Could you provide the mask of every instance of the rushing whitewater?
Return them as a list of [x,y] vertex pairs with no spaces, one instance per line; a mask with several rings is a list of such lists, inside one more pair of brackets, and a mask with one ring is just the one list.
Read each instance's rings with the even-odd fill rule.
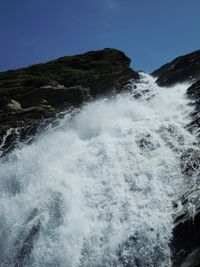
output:
[[29,145],[22,146],[10,154],[7,161],[1,160],[0,167],[0,266],[24,266],[95,267],[126,266],[155,267],[171,267],[171,259],[170,242],[173,225],[173,214],[172,201],[184,192],[185,188],[195,184],[195,180],[186,181],[181,171],[180,164],[180,154],[186,149],[194,146],[195,138],[185,129],[191,109],[184,94],[189,84],[179,84],[170,88],[161,88],[156,85],[153,78],[143,74],[142,80],[127,93],[90,103],[72,115],[68,114],[60,121],[58,127],[50,127],[44,132],[38,136],[36,141]]

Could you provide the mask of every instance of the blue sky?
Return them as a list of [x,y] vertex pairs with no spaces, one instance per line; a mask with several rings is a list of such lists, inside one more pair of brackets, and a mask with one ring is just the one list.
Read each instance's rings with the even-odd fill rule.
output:
[[78,54],[86,51],[100,49],[106,47],[113,47],[123,50],[132,60],[132,65],[134,69],[142,69],[149,72],[179,55],[200,49],[200,0],[194,0],[95,0],[0,0],[0,71],[21,67],[50,60],[61,56],[68,55]]

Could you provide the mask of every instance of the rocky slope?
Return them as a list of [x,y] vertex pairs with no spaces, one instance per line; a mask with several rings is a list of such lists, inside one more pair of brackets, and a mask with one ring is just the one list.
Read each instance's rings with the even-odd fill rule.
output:
[[197,81],[200,77],[200,50],[196,51],[186,55],[182,56],[176,58],[170,62],[162,66],[158,69],[153,72],[152,73],[153,76],[158,77],[157,80],[158,85],[163,86],[170,86],[174,84],[179,82],[190,81]]
[[[139,79],[139,74],[130,68],[130,59],[121,51],[108,48],[103,50],[90,52],[80,55],[63,57],[46,63],[34,65],[29,67],[0,73],[0,137],[3,144],[4,151],[9,150],[16,138],[23,139],[29,133],[33,133],[39,124],[47,118],[51,118],[60,112],[69,108],[79,106],[85,102],[102,95],[118,91],[126,85],[129,79]],[[5,133],[9,128],[23,127],[20,132],[20,136],[16,136],[14,131],[5,138]]]

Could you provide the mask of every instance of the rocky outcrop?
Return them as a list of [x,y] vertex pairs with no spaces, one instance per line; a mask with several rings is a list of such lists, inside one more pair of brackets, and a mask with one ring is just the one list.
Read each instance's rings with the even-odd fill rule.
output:
[[[198,149],[190,148],[181,155],[180,162],[182,171],[186,178],[191,179],[195,176],[196,182],[196,186],[193,188],[188,188],[188,192],[183,195],[181,199],[178,199],[176,203],[174,203],[174,207],[178,209],[175,220],[174,225],[173,237],[172,244],[172,249],[174,262],[174,266],[192,267],[196,267],[200,266],[200,259],[199,255],[200,247],[200,188],[199,184],[200,166],[200,150]],[[191,98],[191,104],[194,108],[191,114],[191,123],[187,127],[192,133],[199,135],[200,123],[200,81],[198,81],[193,84],[187,89],[187,96]],[[179,207],[182,207],[180,212]],[[182,265],[183,261],[185,263]]]
[[[173,266],[177,267],[181,266],[186,267],[195,267],[200,266],[199,250],[200,248],[200,189],[199,185],[200,163],[200,151],[189,147],[180,157],[180,165],[182,172],[186,179],[191,179],[195,174],[197,181],[197,185],[193,188],[188,188],[188,190],[181,198],[173,203],[175,211],[173,236],[171,244],[173,259]],[[186,55],[178,57],[169,63],[165,64],[151,74],[157,78],[156,82],[160,86],[171,86],[177,83],[189,81],[192,85],[187,89],[187,95],[191,100],[191,104],[194,108],[191,114],[191,123],[187,126],[188,130],[198,135],[199,135],[200,125],[200,50],[196,51]]]
[[[174,223],[173,237],[171,246],[172,248],[173,262],[173,266],[176,267],[183,266],[181,265],[184,261],[184,267],[192,267],[196,266],[192,264],[193,260],[195,262],[197,261],[200,265],[200,261],[197,256],[194,252],[195,250],[200,248],[200,188],[199,187],[190,190],[174,203],[174,207],[177,211]],[[190,259],[190,264],[189,262],[186,264],[188,256]],[[178,211],[180,208],[181,205],[182,207],[181,211]]]
[[99,51],[93,51],[80,55],[63,57],[56,60],[41,64],[33,65],[29,67],[0,73],[0,143],[3,142],[4,150],[9,150],[10,145],[13,144],[16,137],[16,131],[6,137],[5,136],[6,131],[11,128],[24,127],[17,138],[22,139],[28,134],[34,133],[34,131],[44,119],[53,117],[60,112],[67,109],[77,107],[87,101],[100,96],[120,91],[127,83],[131,79],[139,79],[139,74],[130,68],[130,59],[121,51],[114,49],[107,48]]
[[191,105],[192,104],[194,108],[193,109],[193,113],[192,111],[191,118],[192,118],[191,122],[188,126],[189,130],[193,132],[198,135],[199,135],[200,127],[200,80],[190,86],[187,90],[187,95],[192,101]]
[[187,89],[187,95],[191,98],[196,102],[200,102],[200,80],[199,80],[193,84]]
[[189,54],[178,57],[172,61],[162,66],[158,69],[153,72],[152,75],[156,77],[157,77],[157,84],[161,86],[170,86],[176,83],[187,81],[194,81],[194,82],[200,79],[200,50],[195,51]]

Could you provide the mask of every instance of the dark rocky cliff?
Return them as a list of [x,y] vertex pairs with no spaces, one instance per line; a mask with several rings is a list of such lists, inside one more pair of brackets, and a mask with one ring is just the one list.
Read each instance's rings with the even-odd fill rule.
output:
[[189,54],[181,56],[176,58],[170,62],[162,66],[158,69],[153,72],[152,73],[153,76],[157,77],[157,81],[158,85],[163,86],[170,86],[174,84],[179,82],[190,81],[197,81],[200,77],[200,49]]
[[[186,194],[180,199],[177,201],[184,207],[179,214],[178,212],[175,219],[172,243],[172,249],[174,262],[174,266],[196,267],[200,266],[199,250],[200,248],[200,200],[199,183],[194,190],[186,192]],[[191,85],[187,90],[187,95],[191,100],[191,104],[194,108],[191,114],[191,123],[187,126],[188,130],[199,136],[200,126],[200,50],[198,50],[189,54],[181,56],[155,70],[152,74],[153,76],[157,77],[156,83],[161,86],[172,86],[178,83],[188,81]],[[194,171],[199,177],[200,156],[200,152],[189,148],[189,151],[181,157],[181,161],[184,167],[182,169],[186,176],[190,177]],[[175,207],[179,205],[174,202]],[[184,262],[184,265],[180,265]]]
[[[116,92],[122,89],[127,83],[129,79],[139,79],[139,74],[130,68],[130,64],[131,60],[121,51],[114,49],[107,48],[99,51],[93,51],[80,55],[63,57],[46,63],[34,65],[29,67],[0,73],[0,137],[1,141],[7,130],[14,127],[23,127],[21,133],[21,138],[25,136],[29,132],[34,131],[40,123],[44,119],[53,117],[60,112],[71,107],[77,107],[85,102],[100,96]],[[14,132],[4,140],[4,150],[8,149],[16,138]]]

